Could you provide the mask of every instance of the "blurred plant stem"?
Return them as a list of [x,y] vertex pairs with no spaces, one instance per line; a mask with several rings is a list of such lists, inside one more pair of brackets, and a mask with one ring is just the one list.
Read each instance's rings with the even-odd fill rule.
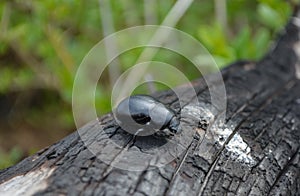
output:
[[[190,6],[192,4],[193,0],[188,0],[184,1],[177,1],[168,13],[164,19],[161,25],[164,26],[174,27]],[[139,68],[139,74],[141,75],[136,75],[134,71],[130,71],[128,76],[126,80],[124,82],[124,86],[130,86],[140,80],[141,80],[141,78],[145,73],[147,69],[147,65],[146,65],[141,68]],[[149,42],[149,45],[155,44],[159,45],[163,43],[168,36],[169,34],[163,30],[158,28],[152,37]],[[141,62],[150,61],[151,61],[154,56],[157,52],[158,50],[157,48],[149,50],[150,49],[146,47],[142,52],[135,64],[137,64]],[[123,88],[119,94],[119,96],[116,101],[117,102],[118,102],[127,96],[126,93],[126,88]]]
[[122,12],[123,12],[122,16],[124,17],[124,22],[127,27],[130,27],[135,25],[140,24],[140,23],[139,19],[138,14],[134,14],[135,11],[137,11],[137,5],[131,1],[125,0],[120,0],[119,2],[122,8]]
[[75,70],[74,65],[75,63],[71,55],[68,51],[68,49],[66,46],[65,42],[67,39],[62,32],[59,32],[58,29],[57,29],[50,24],[49,24],[43,28],[47,37],[49,41],[53,47],[57,55],[60,59],[62,63],[69,72],[70,74],[74,73]]
[[9,2],[6,2],[4,6],[2,15],[0,25],[0,30],[1,28],[0,35],[0,39],[2,40],[6,35],[9,23],[11,12],[11,6]]
[[[104,39],[106,54],[107,59],[114,59],[110,64],[108,67],[109,74],[109,78],[111,87],[113,87],[113,85],[119,77],[121,73],[120,70],[120,66],[119,57],[115,57],[118,51],[116,40],[112,39]],[[102,26],[104,37],[111,35],[115,33],[114,24],[112,16],[111,6],[110,4],[110,0],[99,0],[99,8],[101,16]]]
[[215,14],[216,20],[221,26],[224,30],[224,32],[228,32],[227,19],[227,11],[226,0],[214,0],[215,10]]
[[150,24],[154,25],[158,24],[157,13],[156,11],[157,7],[157,1],[155,0],[144,0],[144,22],[146,25],[150,25]]

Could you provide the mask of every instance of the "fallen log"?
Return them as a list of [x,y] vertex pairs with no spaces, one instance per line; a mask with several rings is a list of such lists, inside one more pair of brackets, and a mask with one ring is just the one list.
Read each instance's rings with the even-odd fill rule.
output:
[[[108,114],[88,124],[60,141],[13,166],[4,170],[0,171],[0,195],[225,195],[300,195],[300,99],[300,15],[295,14],[286,26],[285,30],[267,55],[261,60],[257,62],[240,61],[231,65],[222,71],[227,97],[226,123],[219,126],[210,126],[218,113],[210,112],[212,108],[209,91],[203,79],[198,79],[192,83],[197,93],[197,97],[186,97],[184,106],[180,109],[178,101],[172,91],[159,92],[153,96],[175,110],[182,113],[183,131],[178,135],[168,138],[159,138],[151,136],[143,137],[135,137],[121,129],[114,120],[112,115]],[[200,104],[193,106],[193,100],[198,100]],[[168,160],[160,160],[161,155]],[[178,88],[184,92],[184,86]],[[99,154],[94,154],[93,147]]]

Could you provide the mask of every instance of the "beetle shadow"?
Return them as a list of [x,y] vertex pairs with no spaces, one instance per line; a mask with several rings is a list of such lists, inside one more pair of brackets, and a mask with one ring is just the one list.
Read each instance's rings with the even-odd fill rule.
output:
[[140,149],[142,151],[148,151],[154,149],[156,149],[160,147],[165,145],[169,141],[165,138],[154,135],[149,135],[151,136],[137,136],[136,135],[135,140],[133,145]]
[[164,136],[166,137],[156,135],[142,136],[136,136],[127,132],[119,127],[114,127],[115,131],[113,132],[112,133],[112,129],[105,129],[104,131],[109,137],[113,142],[119,146],[126,146],[126,144],[130,144],[130,147],[136,146],[138,148],[142,151],[147,151],[149,150],[158,148],[166,144],[168,141],[169,136]]

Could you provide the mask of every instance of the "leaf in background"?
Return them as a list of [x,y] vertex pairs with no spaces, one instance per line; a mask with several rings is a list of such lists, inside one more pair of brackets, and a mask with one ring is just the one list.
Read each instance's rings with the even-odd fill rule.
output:
[[34,75],[32,71],[28,69],[24,68],[22,69],[21,69],[16,73],[13,81],[13,84],[16,90],[23,90],[30,89],[30,88],[38,86],[40,84],[35,83],[34,80]]
[[283,20],[279,14],[278,12],[266,4],[261,3],[261,4],[258,5],[258,10],[259,20],[265,25],[275,30],[279,29],[281,26],[282,28]]
[[265,50],[266,52],[269,47],[269,41],[271,38],[270,32],[267,30],[263,28],[260,28],[257,32],[254,38],[255,52],[255,59],[259,59],[260,58],[264,55],[265,55]]
[[1,70],[0,68],[0,93],[4,93],[8,91],[12,82],[12,79],[14,74],[13,74],[11,69],[6,68],[2,68]]
[[250,30],[248,26],[244,26],[243,28],[238,34],[235,38],[232,43],[232,45],[234,49],[236,54],[236,58],[238,59],[245,58],[250,58],[249,54],[251,53],[249,51],[251,46],[249,45],[253,42],[250,41],[251,37],[251,35]]
[[6,43],[4,43],[1,39],[0,42],[0,55],[3,54],[5,54],[7,51],[8,47]]
[[99,115],[104,114],[112,110],[111,105],[110,93],[104,89],[100,86],[98,85],[96,90],[95,97],[95,104],[98,116]]
[[230,57],[231,55],[229,50],[227,50],[229,45],[226,36],[226,34],[222,28],[219,24],[215,23],[215,25],[211,26],[201,26],[198,31],[198,36],[200,40],[204,45],[211,53],[226,57]]
[[9,152],[5,152],[0,149],[0,168],[4,168],[8,167],[13,164],[14,164],[21,159],[24,154],[22,150],[19,147],[15,146]]

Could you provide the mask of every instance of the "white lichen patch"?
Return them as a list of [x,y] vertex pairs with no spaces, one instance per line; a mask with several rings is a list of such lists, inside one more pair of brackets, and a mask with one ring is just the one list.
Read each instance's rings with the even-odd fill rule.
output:
[[213,113],[209,110],[207,105],[203,104],[204,105],[198,104],[193,104],[183,107],[183,108],[181,112],[181,116],[183,117],[190,118],[194,118],[195,121],[199,121],[200,122],[201,120],[205,120],[208,122],[212,122],[214,118],[214,117]]
[[15,177],[1,184],[0,185],[0,195],[9,196],[13,195],[16,196],[22,195],[23,196],[32,195],[38,192],[47,188],[47,178],[53,173],[54,169],[55,168],[40,168],[40,169],[32,171],[24,175],[18,176]]
[[216,126],[212,125],[211,130],[214,136],[215,141],[217,141],[220,145],[224,145],[225,144],[225,148],[228,152],[229,158],[238,162],[252,166],[256,164],[256,162],[251,155],[251,149],[248,145],[238,133],[235,133],[234,135],[226,145],[225,143],[231,134],[233,133],[234,125],[230,125],[230,126],[225,125],[221,126],[221,125]]
[[[188,105],[183,108],[181,114],[185,118],[190,119],[194,122],[201,126],[201,121],[208,123],[208,126],[205,135],[206,140],[211,140],[218,143],[221,147],[225,144],[225,151],[228,155],[230,159],[247,165],[252,166],[256,164],[256,162],[251,155],[251,150],[247,143],[243,139],[237,132],[234,135],[226,145],[225,143],[228,139],[233,132],[236,125],[230,124],[225,124],[221,122],[215,122],[218,121],[213,113],[209,109],[208,105],[196,104],[198,105]],[[202,156],[206,156],[205,151],[209,151],[210,147],[206,149],[200,149]],[[208,159],[210,158],[206,157]]]
[[231,157],[232,157],[236,158],[234,159],[242,163],[248,164],[253,166],[254,164],[255,166],[256,162],[252,157],[250,153],[251,151],[250,147],[247,145],[239,134],[236,134],[230,141],[226,147],[227,150],[231,153]]

